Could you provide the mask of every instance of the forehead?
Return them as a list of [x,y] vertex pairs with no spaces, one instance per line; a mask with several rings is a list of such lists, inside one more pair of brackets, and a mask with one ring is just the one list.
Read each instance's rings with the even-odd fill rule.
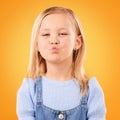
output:
[[57,27],[55,28],[60,27],[64,28],[68,27],[66,28],[71,27],[73,27],[74,26],[72,20],[69,18],[71,18],[70,15],[63,13],[54,13],[50,14],[44,17],[42,21],[41,22],[40,29],[52,27],[51,28]]

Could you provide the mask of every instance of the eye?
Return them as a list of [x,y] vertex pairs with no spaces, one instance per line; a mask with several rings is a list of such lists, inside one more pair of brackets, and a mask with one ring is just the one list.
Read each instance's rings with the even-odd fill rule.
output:
[[50,34],[48,33],[45,33],[41,34],[41,36],[50,36]]
[[66,33],[59,33],[60,36],[69,35]]

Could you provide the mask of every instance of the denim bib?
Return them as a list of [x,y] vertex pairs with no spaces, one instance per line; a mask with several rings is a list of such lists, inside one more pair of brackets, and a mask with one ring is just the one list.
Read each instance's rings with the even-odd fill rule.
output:
[[80,105],[79,105],[76,107],[72,109],[66,110],[65,111],[55,110],[46,106],[43,104],[42,91],[42,79],[40,76],[38,79],[37,77],[36,84],[36,107],[35,116],[35,120],[87,120],[87,95],[83,96],[81,100],[80,101]]

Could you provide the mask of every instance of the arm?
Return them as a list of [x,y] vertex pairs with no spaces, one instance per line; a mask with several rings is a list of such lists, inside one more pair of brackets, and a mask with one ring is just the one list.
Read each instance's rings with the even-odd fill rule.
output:
[[18,91],[17,96],[17,110],[16,108],[17,115],[19,120],[35,120],[35,115],[34,104],[32,98],[30,94],[30,89],[28,88],[32,86],[29,85],[30,80],[29,82],[29,79],[24,79],[22,84]]
[[89,90],[88,105],[88,115],[87,113],[88,120],[105,120],[106,113],[106,109],[105,104],[103,91],[96,79],[97,78],[92,78],[89,82]]

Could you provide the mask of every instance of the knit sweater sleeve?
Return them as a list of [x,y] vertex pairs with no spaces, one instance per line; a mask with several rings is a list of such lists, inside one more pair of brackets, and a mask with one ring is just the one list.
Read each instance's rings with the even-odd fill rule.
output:
[[106,112],[106,108],[105,104],[104,95],[103,91],[100,85],[94,76],[91,80],[90,78],[89,85],[89,89],[88,104],[88,115],[87,113],[88,120],[105,120]]
[[17,99],[16,112],[19,120],[35,120],[35,109],[34,105],[35,106],[33,101],[34,95],[33,97],[34,93],[33,94],[34,90],[33,92],[34,86],[34,81],[30,79],[26,78],[25,77],[21,86],[18,90],[17,95]]

